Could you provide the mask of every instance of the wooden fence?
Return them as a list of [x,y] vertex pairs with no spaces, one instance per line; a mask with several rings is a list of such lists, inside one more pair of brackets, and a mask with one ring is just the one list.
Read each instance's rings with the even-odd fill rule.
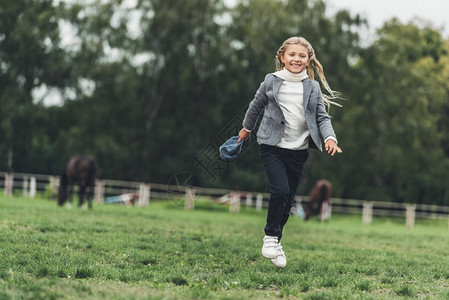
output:
[[[267,207],[269,194],[264,193],[195,187],[138,182],[133,182],[103,179],[98,179],[96,182],[94,199],[97,204],[108,203],[104,201],[115,196],[118,202],[129,203],[117,197],[122,195],[133,195],[122,199],[136,199],[132,204],[138,206],[148,206],[151,199],[171,201],[176,205],[181,205],[190,210],[194,209],[196,200],[204,198],[228,205],[231,213],[238,213],[241,205],[255,208],[261,210]],[[362,214],[362,224],[371,224],[373,216],[401,217],[406,219],[406,227],[413,227],[415,218],[430,219],[448,219],[449,213],[449,206],[444,206],[387,202],[331,198],[331,212],[339,214]],[[57,176],[48,175],[16,173],[12,174],[0,172],[0,189],[4,189],[4,194],[8,197],[19,194],[32,198],[39,192],[52,199],[56,199],[59,180]],[[299,204],[308,203],[308,196],[297,196],[295,201]]]

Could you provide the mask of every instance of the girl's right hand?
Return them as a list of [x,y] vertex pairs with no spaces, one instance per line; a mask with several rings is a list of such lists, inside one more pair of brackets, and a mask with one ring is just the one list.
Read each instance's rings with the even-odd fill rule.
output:
[[251,134],[251,132],[246,131],[243,127],[239,132],[238,137],[239,135],[238,143],[242,140],[247,141],[249,138]]

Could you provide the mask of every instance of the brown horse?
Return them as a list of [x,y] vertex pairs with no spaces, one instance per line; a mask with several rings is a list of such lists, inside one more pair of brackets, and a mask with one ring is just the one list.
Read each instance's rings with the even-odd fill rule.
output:
[[316,182],[315,186],[312,190],[310,196],[309,202],[305,210],[305,216],[304,220],[307,220],[314,215],[321,215],[324,203],[326,207],[329,207],[330,202],[330,198],[332,190],[332,185],[330,181],[323,179]]
[[79,208],[83,205],[84,199],[87,198],[88,202],[88,207],[92,208],[93,193],[98,167],[95,158],[88,156],[75,156],[70,158],[61,176],[60,181],[58,199],[58,205],[62,206],[68,198],[71,203],[72,201],[72,194],[74,186],[78,185]]

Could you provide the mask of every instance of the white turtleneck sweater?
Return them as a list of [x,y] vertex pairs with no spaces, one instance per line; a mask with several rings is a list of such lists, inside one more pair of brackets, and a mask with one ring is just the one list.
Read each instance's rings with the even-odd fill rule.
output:
[[308,138],[310,134],[306,123],[304,107],[303,106],[303,80],[308,78],[306,71],[299,73],[292,73],[285,69],[273,73],[284,80],[279,90],[277,97],[278,98],[280,107],[284,115],[286,125],[285,132],[280,142],[275,146],[282,148],[294,150],[302,150],[308,148]]
[[[282,148],[294,150],[303,150],[308,148],[308,139],[310,135],[306,122],[303,104],[303,80],[309,77],[308,76],[305,69],[302,73],[292,73],[284,68],[285,69],[272,73],[284,80],[279,90],[277,97],[278,98],[280,107],[284,115],[286,124],[285,132],[280,142],[275,146]],[[334,140],[337,144],[336,138],[329,136],[324,139],[325,142],[330,139]],[[246,131],[251,132],[251,131],[245,128]]]

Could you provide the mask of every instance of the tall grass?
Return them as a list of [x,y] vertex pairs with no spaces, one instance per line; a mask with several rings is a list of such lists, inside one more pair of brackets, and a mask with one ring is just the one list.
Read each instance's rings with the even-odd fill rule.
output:
[[288,262],[286,269],[278,269],[260,254],[265,213],[243,208],[237,216],[229,214],[227,208],[206,203],[197,203],[195,211],[186,211],[170,203],[152,203],[146,208],[101,205],[90,211],[57,207],[55,202],[43,199],[0,198],[0,299],[260,299],[264,298],[307,299],[352,299],[449,298],[449,266],[448,251],[449,233],[446,221],[417,221],[415,229],[406,229],[404,219],[375,219],[371,225],[363,227],[360,216],[332,216],[331,222],[321,223],[313,220],[308,223],[292,216],[286,227],[283,243]]

